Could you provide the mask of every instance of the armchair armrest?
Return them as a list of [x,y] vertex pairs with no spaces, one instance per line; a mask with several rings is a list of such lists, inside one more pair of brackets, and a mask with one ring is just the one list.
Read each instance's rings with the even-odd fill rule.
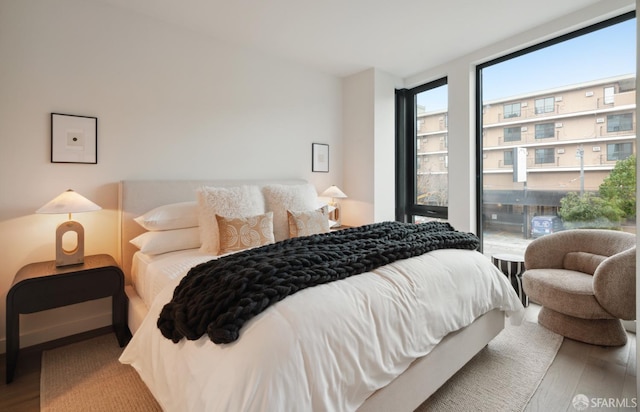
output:
[[604,260],[595,271],[593,284],[595,297],[603,308],[612,315],[621,319],[628,320],[636,319],[636,246],[614,255]]

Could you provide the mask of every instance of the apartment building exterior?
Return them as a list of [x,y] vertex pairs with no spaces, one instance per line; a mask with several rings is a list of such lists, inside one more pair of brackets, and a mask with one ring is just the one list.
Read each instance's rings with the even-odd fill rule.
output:
[[[486,229],[507,230],[528,235],[531,218],[537,215],[556,215],[562,198],[569,192],[597,192],[599,186],[618,161],[636,153],[636,128],[635,107],[636,85],[635,74],[578,84],[487,102],[483,106],[482,160],[483,180],[483,222]],[[426,204],[446,204],[446,178],[448,167],[448,121],[446,112],[419,112],[417,116],[417,142],[418,200]]]

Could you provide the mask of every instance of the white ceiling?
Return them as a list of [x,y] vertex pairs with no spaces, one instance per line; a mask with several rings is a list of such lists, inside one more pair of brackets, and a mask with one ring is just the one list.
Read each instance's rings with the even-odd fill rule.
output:
[[554,19],[599,2],[598,0],[336,0],[101,0],[107,3],[144,14],[163,21],[207,34],[215,38],[295,61],[338,76],[344,76],[373,67],[401,77],[405,77],[446,62]]

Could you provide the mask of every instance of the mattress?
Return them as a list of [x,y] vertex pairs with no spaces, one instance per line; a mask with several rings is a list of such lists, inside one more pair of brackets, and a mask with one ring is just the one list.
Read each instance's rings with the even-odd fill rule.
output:
[[360,275],[303,290],[275,304],[245,324],[237,341],[230,344],[216,345],[205,336],[195,341],[181,340],[177,345],[162,336],[156,325],[160,310],[170,299],[187,266],[211,258],[196,250],[176,252],[169,256],[137,259],[137,277],[148,276],[152,279],[140,283],[151,304],[148,315],[121,356],[120,361],[133,366],[161,405],[166,411],[289,410],[349,411],[357,409],[372,393],[388,384],[418,358],[427,355],[448,333],[464,328],[480,316],[494,309],[504,310],[516,325],[522,320],[524,308],[507,279],[486,257],[475,251],[444,249],[392,263]]

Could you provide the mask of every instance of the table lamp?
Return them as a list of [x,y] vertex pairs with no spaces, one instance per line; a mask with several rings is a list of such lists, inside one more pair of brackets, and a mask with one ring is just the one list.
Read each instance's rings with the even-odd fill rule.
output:
[[[84,263],[84,227],[78,222],[71,220],[72,213],[76,213],[94,211],[100,210],[102,208],[81,195],[69,189],[58,196],[37,210],[36,213],[49,214],[58,214],[67,213],[69,220],[60,224],[57,228],[56,233],[56,267],[80,264]],[[76,233],[76,244],[75,248],[68,250],[64,249],[63,242],[63,237],[67,232],[72,232]]]
[[340,207],[336,200],[338,198],[347,198],[347,195],[339,189],[336,185],[332,185],[319,196],[326,197],[330,197],[331,201],[329,204],[330,208],[329,215],[329,219],[336,222],[334,226],[341,226],[341,218]]

